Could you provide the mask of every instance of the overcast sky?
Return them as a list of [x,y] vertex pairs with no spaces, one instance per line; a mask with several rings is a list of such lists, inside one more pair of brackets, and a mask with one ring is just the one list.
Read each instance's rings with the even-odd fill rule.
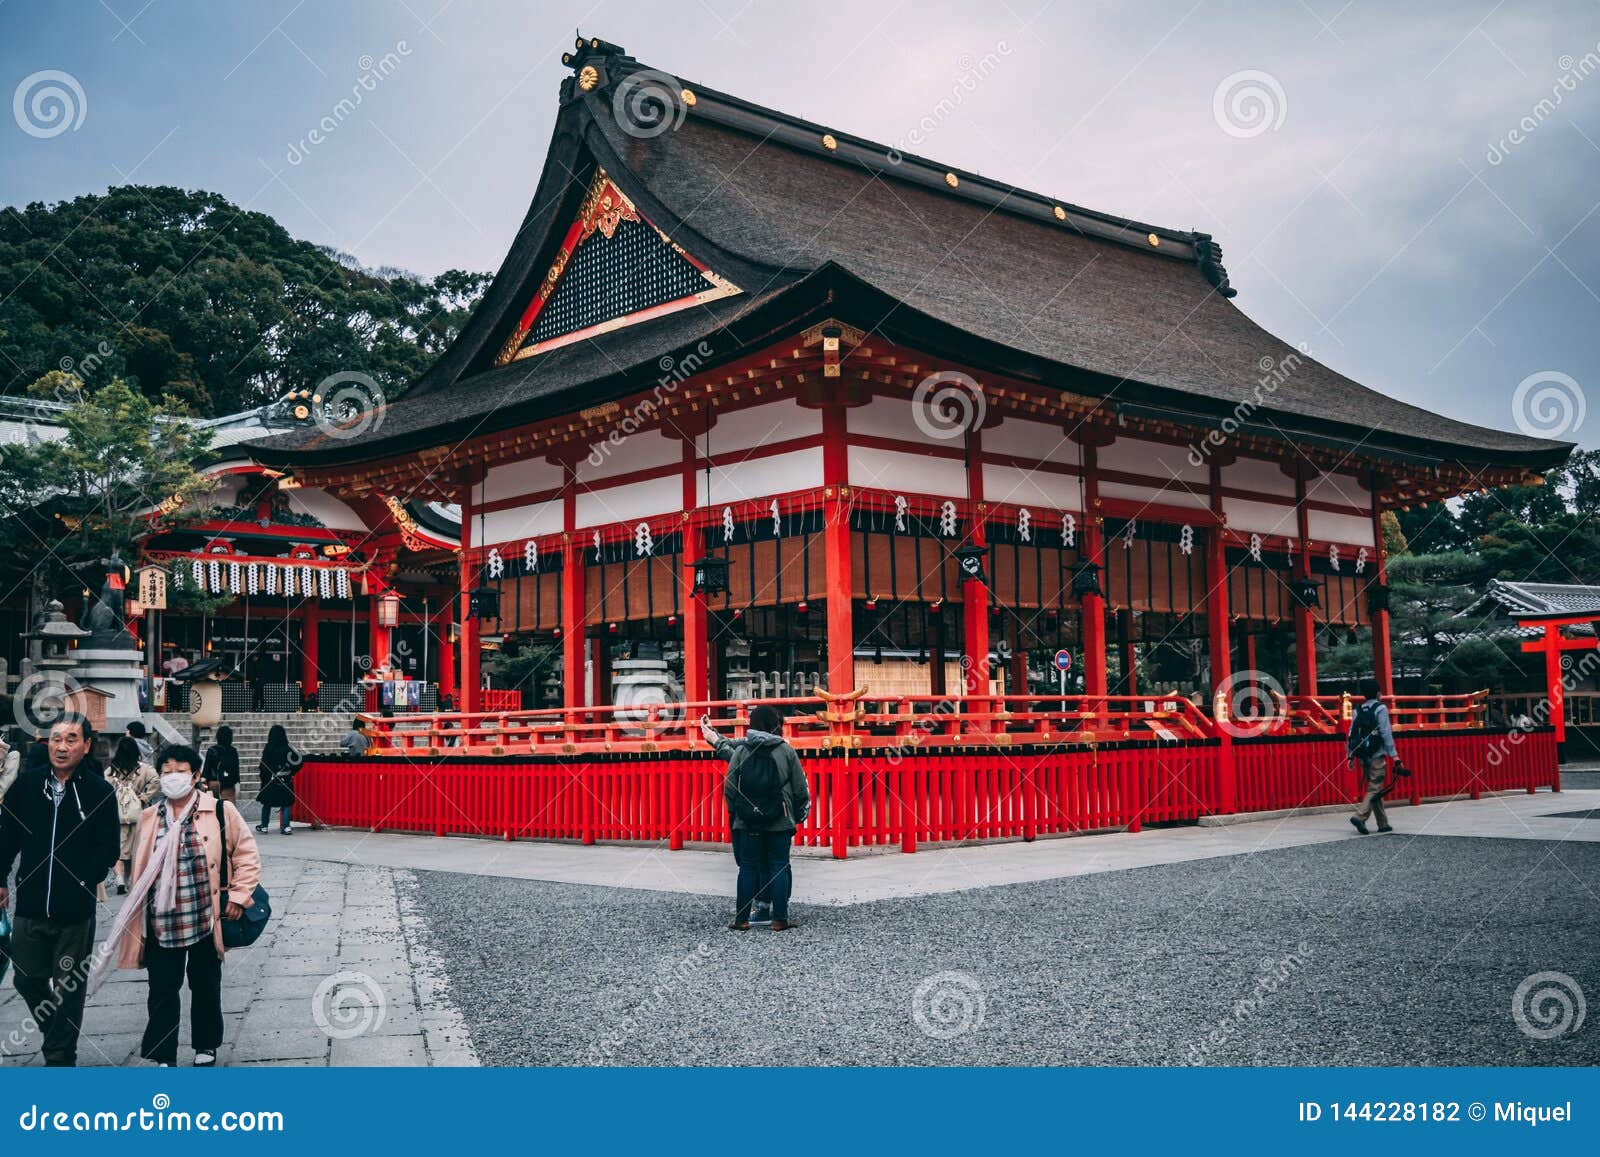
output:
[[[0,134],[0,204],[59,200],[129,181],[208,189],[277,218],[295,235],[343,249],[371,267],[495,269],[533,193],[575,27],[621,44],[642,61],[691,81],[1095,209],[1215,234],[1246,313],[1355,379],[1423,406],[1486,425],[1600,444],[1600,6],[1590,0],[1569,3],[1297,0],[1258,3],[808,2],[552,3],[420,0],[345,4],[283,0],[223,4],[156,0],[7,1],[0,8],[0,90],[14,98]],[[31,97],[48,86],[68,92],[70,126],[37,109]],[[338,122],[319,144],[307,137],[328,116]],[[359,90],[353,113],[334,108]]]

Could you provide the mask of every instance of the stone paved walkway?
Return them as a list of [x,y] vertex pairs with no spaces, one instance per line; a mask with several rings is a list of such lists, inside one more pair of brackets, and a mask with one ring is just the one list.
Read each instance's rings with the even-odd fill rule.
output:
[[[452,1004],[415,903],[415,879],[409,871],[283,856],[280,851],[302,835],[262,837],[264,884],[273,898],[274,916],[261,942],[229,953],[222,972],[225,1041],[217,1061],[224,1065],[374,1066],[473,1065],[478,1063],[460,1016]],[[144,1065],[137,1053],[146,1018],[144,973],[115,970],[88,1002],[78,1062],[86,1066]],[[0,991],[0,1065],[41,1065],[39,1033],[29,1030],[28,1012],[9,975]],[[187,996],[185,992],[179,1064],[191,1063]],[[110,926],[119,897],[99,910],[101,935]]]

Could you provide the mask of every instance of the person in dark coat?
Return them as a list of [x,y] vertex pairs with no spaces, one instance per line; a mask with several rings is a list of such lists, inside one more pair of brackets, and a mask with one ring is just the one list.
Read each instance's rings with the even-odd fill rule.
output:
[[280,724],[275,724],[270,728],[259,766],[261,786],[256,798],[262,807],[261,818],[256,831],[265,833],[268,828],[273,807],[280,809],[280,833],[292,834],[290,815],[295,799],[292,780],[301,765],[301,757],[289,743],[284,727]]
[[75,1066],[95,930],[97,890],[119,854],[119,815],[114,791],[100,776],[88,774],[85,767],[94,734],[89,723],[80,716],[69,713],[52,724],[44,771],[24,771],[10,787],[0,808],[0,910],[9,904],[8,879],[16,863],[16,914],[10,950],[18,989],[43,1035],[43,1055],[47,1066]]
[[237,796],[237,788],[241,777],[238,753],[233,744],[233,734],[231,726],[223,725],[217,729],[215,741],[207,750],[203,761],[202,784],[216,799],[234,802]]

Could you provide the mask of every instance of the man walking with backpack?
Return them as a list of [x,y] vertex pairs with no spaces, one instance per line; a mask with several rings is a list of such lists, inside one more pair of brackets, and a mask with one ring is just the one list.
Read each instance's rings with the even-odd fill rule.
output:
[[1383,802],[1390,760],[1394,760],[1396,768],[1400,766],[1393,736],[1388,708],[1382,701],[1377,680],[1368,678],[1362,681],[1360,688],[1364,699],[1355,709],[1347,739],[1347,762],[1358,765],[1363,775],[1364,795],[1350,821],[1361,835],[1369,834],[1366,822],[1370,815],[1376,818],[1379,833],[1391,832]]
[[707,718],[701,720],[702,733],[717,755],[730,763],[723,787],[731,820],[733,848],[737,865],[736,912],[730,930],[749,931],[752,906],[758,899],[772,906],[772,931],[784,931],[797,926],[789,919],[788,906],[792,884],[789,849],[797,826],[805,820],[810,808],[809,790],[796,751],[781,737],[783,718],[773,706],[763,704],[752,708],[745,738],[741,740],[726,740],[711,727]]

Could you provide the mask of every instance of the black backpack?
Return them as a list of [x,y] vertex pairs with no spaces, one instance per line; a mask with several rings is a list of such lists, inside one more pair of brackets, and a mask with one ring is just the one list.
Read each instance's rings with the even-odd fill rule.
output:
[[751,828],[762,827],[784,816],[783,776],[768,746],[748,747],[734,775],[730,803],[733,814]]
[[1384,750],[1383,740],[1378,724],[1377,713],[1382,701],[1374,699],[1364,701],[1355,709],[1347,742],[1347,752],[1351,757],[1366,760],[1374,757]]

